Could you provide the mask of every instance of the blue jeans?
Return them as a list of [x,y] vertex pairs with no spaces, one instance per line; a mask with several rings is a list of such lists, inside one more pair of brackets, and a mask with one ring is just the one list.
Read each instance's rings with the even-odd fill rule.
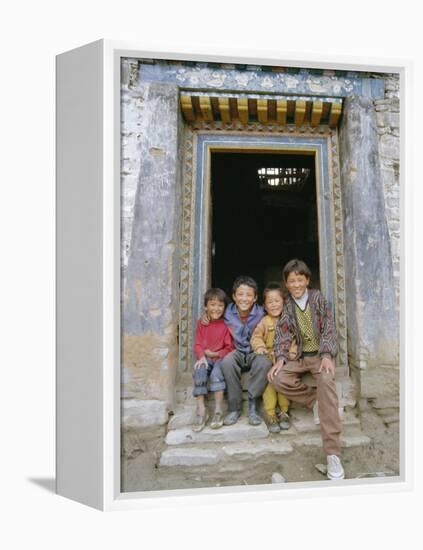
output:
[[197,369],[194,369],[193,374],[193,383],[194,381],[193,394],[194,397],[201,395],[207,395],[208,391],[208,381],[209,383],[209,388],[211,392],[221,391],[225,390],[226,384],[221,368],[221,364],[222,360],[220,359],[215,362],[212,359],[208,358],[208,366],[202,365]]

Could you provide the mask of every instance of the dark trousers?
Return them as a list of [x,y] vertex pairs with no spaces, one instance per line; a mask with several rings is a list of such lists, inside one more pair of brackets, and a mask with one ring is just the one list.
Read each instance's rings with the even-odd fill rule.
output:
[[245,353],[235,349],[234,351],[225,356],[221,364],[221,369],[223,373],[227,387],[228,411],[240,411],[242,404],[242,395],[241,376],[243,372],[249,372],[248,393],[248,398],[256,398],[262,396],[267,384],[267,374],[272,365],[272,363],[266,355],[260,355],[253,352]]

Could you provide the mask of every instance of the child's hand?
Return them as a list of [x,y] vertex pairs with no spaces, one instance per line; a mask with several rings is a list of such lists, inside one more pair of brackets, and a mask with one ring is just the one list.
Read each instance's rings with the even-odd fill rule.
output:
[[208,316],[207,313],[203,313],[203,314],[200,318],[200,320],[201,324],[206,326],[209,325],[210,321]]
[[333,375],[335,374],[335,366],[334,362],[331,358],[327,357],[323,357],[321,361],[319,372],[326,371],[324,372],[329,373]]
[[273,380],[277,375],[282,368],[284,364],[284,363],[283,359],[281,359],[275,363],[268,372],[267,376],[267,380],[271,383]]
[[267,349],[265,347],[261,347],[257,349],[256,353],[259,354],[267,354]]
[[204,353],[206,357],[215,358],[219,357],[219,353],[211,351],[212,350],[206,349],[204,352]]
[[203,357],[197,361],[194,365],[194,369],[196,370],[200,368],[202,366],[208,367],[208,365],[207,361],[205,357]]

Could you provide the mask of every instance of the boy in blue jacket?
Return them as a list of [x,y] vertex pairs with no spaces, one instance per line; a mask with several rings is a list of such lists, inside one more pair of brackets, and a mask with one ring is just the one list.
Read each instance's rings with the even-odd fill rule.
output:
[[221,368],[226,382],[228,403],[228,413],[224,420],[224,425],[230,425],[235,424],[241,415],[242,397],[241,374],[245,372],[250,372],[248,387],[249,411],[248,416],[250,425],[259,425],[262,421],[257,412],[257,399],[262,395],[267,383],[267,373],[273,364],[267,356],[254,353],[249,342],[253,331],[264,315],[263,307],[256,304],[258,287],[254,279],[248,276],[240,276],[235,280],[232,290],[233,302],[226,308],[224,319],[230,330],[234,341],[235,350],[224,357],[221,364]]

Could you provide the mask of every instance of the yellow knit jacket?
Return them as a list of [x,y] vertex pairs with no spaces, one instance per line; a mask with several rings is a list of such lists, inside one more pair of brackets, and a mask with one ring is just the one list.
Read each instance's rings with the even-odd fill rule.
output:
[[[261,348],[266,348],[268,357],[274,362],[274,357],[273,346],[276,327],[279,318],[274,318],[267,314],[258,324],[253,331],[250,341],[251,346],[253,351],[256,352]],[[294,340],[289,351],[290,359],[294,359],[297,353],[297,346]]]

